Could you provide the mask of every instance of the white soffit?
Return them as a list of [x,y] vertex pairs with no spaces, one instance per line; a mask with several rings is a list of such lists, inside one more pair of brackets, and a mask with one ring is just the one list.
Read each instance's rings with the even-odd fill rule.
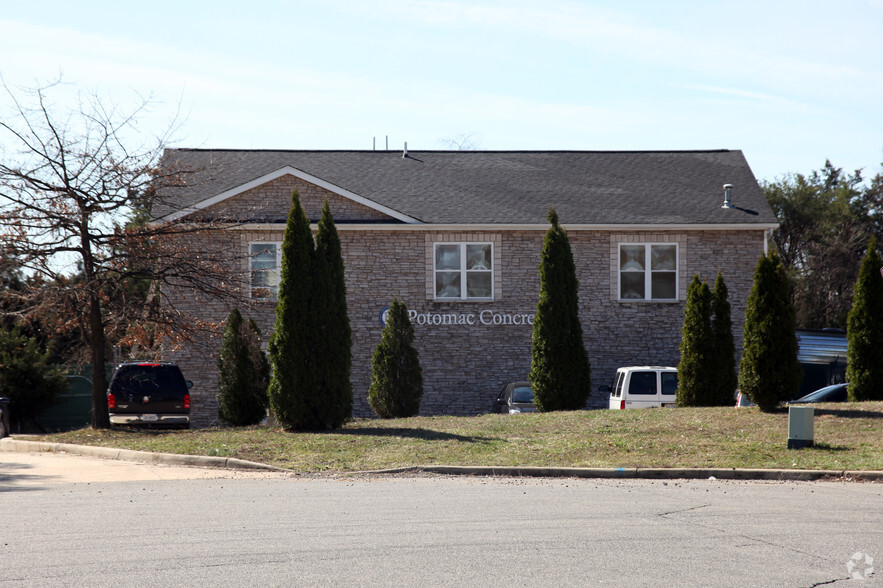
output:
[[223,201],[286,175],[290,175],[328,190],[336,194],[408,224],[421,224],[420,220],[413,218],[342,188],[290,166],[284,167],[236,187],[199,202],[182,210],[163,217],[160,221],[173,221]]

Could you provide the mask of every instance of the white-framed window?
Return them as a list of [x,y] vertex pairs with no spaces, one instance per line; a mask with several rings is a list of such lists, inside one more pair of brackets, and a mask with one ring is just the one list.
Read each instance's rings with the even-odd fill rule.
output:
[[278,288],[281,263],[281,243],[273,242],[258,242],[249,244],[250,289],[252,298],[259,299],[276,299],[278,294]]
[[494,296],[493,261],[493,244],[489,242],[447,242],[433,244],[434,269],[433,273],[434,295],[436,300],[492,300]]
[[678,243],[620,243],[618,268],[620,300],[646,300],[673,301],[678,299]]

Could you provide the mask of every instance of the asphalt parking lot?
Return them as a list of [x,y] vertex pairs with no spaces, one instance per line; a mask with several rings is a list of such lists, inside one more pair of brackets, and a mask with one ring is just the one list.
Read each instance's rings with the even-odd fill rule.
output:
[[872,586],[879,578],[873,570],[883,538],[883,485],[874,483],[792,481],[599,479],[418,475],[301,476],[283,472],[200,468],[41,452],[0,452],[0,493],[4,515],[0,533],[0,584],[19,586],[109,585],[117,586],[322,585],[414,585],[465,586],[511,585],[716,586],[811,586],[830,583]]

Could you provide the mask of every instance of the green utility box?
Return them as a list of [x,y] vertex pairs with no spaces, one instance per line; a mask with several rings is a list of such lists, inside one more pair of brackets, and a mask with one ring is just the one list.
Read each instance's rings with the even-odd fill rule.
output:
[[791,405],[789,408],[789,426],[788,449],[800,449],[814,446],[814,407]]

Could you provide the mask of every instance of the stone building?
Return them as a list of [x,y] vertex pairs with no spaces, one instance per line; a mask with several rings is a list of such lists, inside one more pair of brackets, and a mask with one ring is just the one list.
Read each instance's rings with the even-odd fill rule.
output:
[[[550,206],[554,206],[569,237],[578,274],[582,328],[592,370],[590,408],[607,407],[607,398],[597,387],[610,382],[617,367],[628,365],[677,365],[686,288],[695,273],[711,284],[720,269],[729,288],[737,350],[740,346],[745,306],[757,261],[777,221],[742,153],[734,150],[649,152],[323,151],[204,150],[168,149],[162,164],[194,171],[191,186],[168,193],[167,205],[154,210],[155,220],[226,219],[230,228],[206,246],[231,248],[231,262],[243,277],[241,285],[252,303],[243,313],[256,318],[265,333],[272,329],[281,243],[293,190],[297,189],[307,214],[315,224],[325,200],[329,202],[342,242],[353,343],[354,416],[372,416],[367,401],[372,353],[380,340],[383,312],[396,296],[412,313],[425,381],[421,413],[470,415],[490,411],[498,392],[507,382],[526,379],[529,370],[532,323],[539,291],[538,264]],[[216,353],[188,348],[168,354],[193,382],[193,421],[196,426],[216,423]],[[207,320],[222,321],[229,310],[219,302],[180,298],[175,305]]]

